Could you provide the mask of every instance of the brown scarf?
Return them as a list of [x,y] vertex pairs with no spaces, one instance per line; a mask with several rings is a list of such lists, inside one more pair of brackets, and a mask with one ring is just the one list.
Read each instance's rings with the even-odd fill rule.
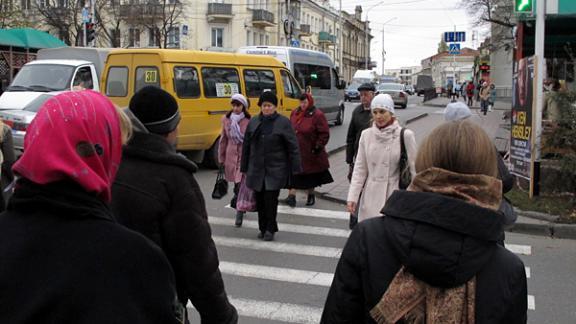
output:
[[[476,281],[475,277],[460,286],[447,289],[431,286],[416,278],[403,267],[401,267],[379,302],[370,312],[373,319],[380,324],[393,324],[401,320],[408,324],[473,324],[475,320],[475,303]],[[463,200],[471,204],[495,210],[499,208],[501,197],[501,181],[495,178],[483,175],[470,175],[456,173],[438,168],[431,168],[417,174],[408,190],[418,192],[431,192],[438,193]]]

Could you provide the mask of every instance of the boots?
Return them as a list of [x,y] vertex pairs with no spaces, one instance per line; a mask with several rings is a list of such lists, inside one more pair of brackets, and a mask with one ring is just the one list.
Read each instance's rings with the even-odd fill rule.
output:
[[315,204],[315,195],[313,194],[308,194],[307,199],[306,206],[311,206]]
[[287,205],[291,207],[295,207],[296,205],[296,199],[295,195],[293,195],[289,194],[287,198],[284,201]]
[[239,211],[237,211],[235,221],[235,226],[237,227],[241,227],[242,225],[243,219],[243,215],[244,217],[245,212]]
[[274,239],[274,233],[267,231],[266,231],[263,236],[263,240],[266,241],[273,241]]

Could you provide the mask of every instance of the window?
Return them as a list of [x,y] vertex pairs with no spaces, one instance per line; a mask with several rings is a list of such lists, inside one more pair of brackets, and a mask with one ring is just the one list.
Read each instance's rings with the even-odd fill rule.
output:
[[252,45],[251,42],[251,32],[249,31],[247,31],[246,38],[246,43],[248,46]]
[[260,34],[259,36],[260,40],[260,45],[265,45],[264,36],[264,34]]
[[86,89],[93,89],[92,74],[90,67],[86,66],[82,67],[80,67],[76,72],[76,74],[73,81],[73,87],[78,87],[83,90]]
[[160,47],[160,32],[159,28],[155,27],[152,27],[148,28],[148,46],[151,47]]
[[127,95],[128,73],[128,68],[124,67],[110,67],[106,80],[106,96],[111,97],[124,97]]
[[199,97],[200,93],[200,90],[198,74],[196,69],[192,67],[174,67],[174,89],[179,98],[188,98]]
[[154,86],[160,88],[160,78],[159,71],[157,67],[136,67],[136,76],[134,92],[135,93],[146,86]]
[[266,35],[265,37],[266,43],[266,45],[270,45],[269,39],[270,41],[269,36],[270,35]]
[[269,70],[244,70],[244,79],[246,92],[247,96],[252,97],[259,97],[262,92],[269,90],[276,94],[276,87],[274,73]]
[[292,98],[299,98],[301,94],[301,91],[299,86],[286,70],[281,70],[281,77],[282,79],[284,92],[285,96]]
[[135,28],[130,28],[129,31],[129,47],[140,47],[140,30]]
[[204,95],[207,97],[215,97],[219,98],[224,97],[231,97],[233,94],[240,93],[240,85],[239,76],[237,70],[233,68],[210,68],[206,67],[201,69],[204,89]]
[[167,35],[167,48],[180,48],[180,30],[179,26],[177,26],[169,28]]
[[111,36],[110,43],[110,47],[120,47],[121,45],[120,29],[114,29],[114,28],[109,30]]
[[21,9],[24,10],[32,9],[31,2],[31,0],[21,0]]
[[305,64],[300,64],[296,63],[298,64],[294,64],[295,76],[298,81],[305,87],[311,86],[312,88],[329,89],[331,88],[331,81],[330,68],[326,66],[322,66]]
[[212,38],[211,45],[213,47],[223,47],[223,28],[212,28],[212,35],[211,40]]

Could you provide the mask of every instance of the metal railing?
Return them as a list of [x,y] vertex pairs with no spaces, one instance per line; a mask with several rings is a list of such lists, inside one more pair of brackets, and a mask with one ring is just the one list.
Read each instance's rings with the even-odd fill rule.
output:
[[208,15],[232,15],[232,4],[224,3],[209,3],[208,6]]
[[266,10],[262,9],[256,9],[254,10],[253,11],[252,20],[255,21],[259,21],[271,23],[273,24],[274,22],[274,14]]

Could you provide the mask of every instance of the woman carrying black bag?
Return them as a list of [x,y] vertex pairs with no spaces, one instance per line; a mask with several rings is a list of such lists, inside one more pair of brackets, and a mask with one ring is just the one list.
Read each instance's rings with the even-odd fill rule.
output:
[[276,219],[279,193],[281,188],[287,188],[291,173],[296,174],[301,172],[301,163],[297,138],[289,120],[276,112],[278,100],[275,94],[268,90],[260,96],[258,104],[261,109],[261,113],[250,121],[247,128],[243,144],[243,151],[241,163],[241,172],[246,174],[246,186],[255,191],[258,213],[259,231],[258,238],[268,241],[272,241],[278,229]]
[[217,176],[216,181],[212,194],[212,198],[215,199],[220,199],[224,197],[227,193],[228,189],[228,183],[225,178],[224,175],[224,168],[220,166]]

